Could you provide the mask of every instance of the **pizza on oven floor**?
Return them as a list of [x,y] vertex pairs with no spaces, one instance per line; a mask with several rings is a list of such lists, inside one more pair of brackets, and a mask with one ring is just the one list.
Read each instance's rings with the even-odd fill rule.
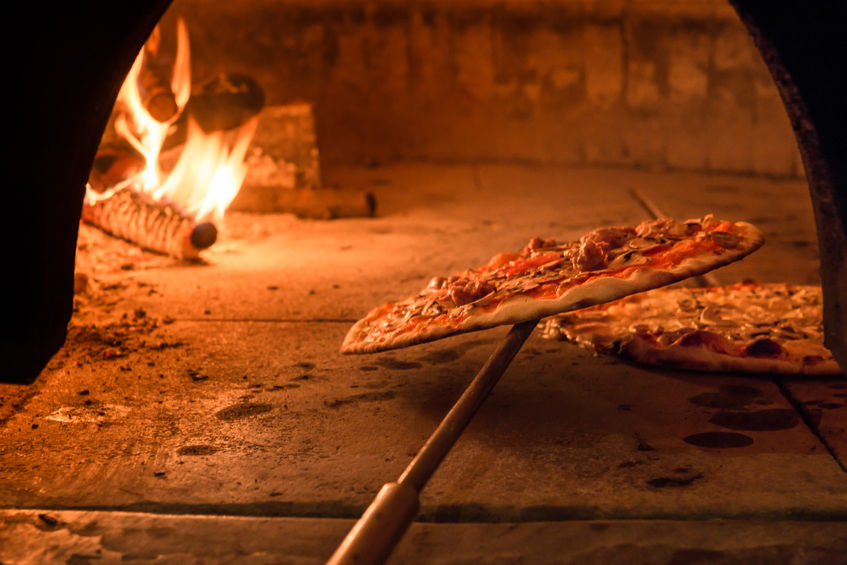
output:
[[762,284],[747,281],[727,286],[692,288],[664,288],[626,297],[616,301],[556,316],[546,321],[545,337],[566,339],[600,352],[614,354],[636,362],[695,370],[818,375],[841,374],[840,368],[823,342],[822,313],[822,296],[820,287],[783,284]]
[[760,230],[745,222],[722,221],[708,215],[700,219],[684,221],[662,219],[647,221],[635,226],[597,228],[576,241],[564,242],[534,238],[519,252],[496,254],[486,265],[451,275],[434,277],[425,288],[412,297],[374,308],[348,331],[341,348],[341,353],[370,353],[432,341],[456,334],[527,321],[606,302],[685,279],[742,258],[762,245],[763,238]]

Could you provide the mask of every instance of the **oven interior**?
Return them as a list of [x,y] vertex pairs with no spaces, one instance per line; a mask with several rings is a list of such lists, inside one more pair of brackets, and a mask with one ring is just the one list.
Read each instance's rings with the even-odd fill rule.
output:
[[[149,30],[157,21],[165,50],[183,20],[190,38],[191,84],[197,89],[228,77],[247,77],[262,90],[246,182],[217,227],[217,241],[192,261],[150,251],[86,223],[55,221],[65,243],[74,232],[72,311],[64,344],[35,379],[22,385],[13,373],[0,384],[0,468],[4,469],[0,514],[0,562],[170,561],[319,563],[327,560],[383,484],[396,479],[508,331],[508,326],[373,355],[339,355],[338,348],[349,327],[372,307],[416,293],[433,277],[483,264],[495,253],[521,248],[533,236],[574,239],[597,226],[639,224],[656,211],[681,220],[709,215],[755,223],[766,235],[766,245],[745,259],[712,272],[718,285],[745,280],[817,285],[833,272],[836,235],[820,235],[825,218],[809,195],[834,178],[836,217],[843,198],[829,129],[821,128],[819,152],[798,151],[785,84],[775,80],[740,18],[750,6],[716,1],[406,2],[210,2],[175,0],[161,18],[132,16]],[[844,519],[847,515],[847,383],[843,376],[807,377],[704,372],[642,366],[544,337],[536,330],[420,496],[420,513],[388,561],[394,563],[633,562],[668,563],[771,561],[829,562],[847,553]],[[33,229],[18,234],[14,260],[48,246]],[[25,148],[56,145],[47,130],[24,136]],[[85,71],[81,76],[116,83],[102,98],[114,100],[121,77]],[[62,262],[30,268],[43,279]],[[10,295],[14,313],[32,306]]]

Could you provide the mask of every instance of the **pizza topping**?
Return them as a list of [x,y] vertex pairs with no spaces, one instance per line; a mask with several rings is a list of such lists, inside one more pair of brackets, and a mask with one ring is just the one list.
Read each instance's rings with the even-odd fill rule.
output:
[[664,238],[657,238],[649,239],[642,237],[636,237],[631,239],[627,243],[627,247],[633,250],[643,253],[664,245],[668,243]]
[[[819,287],[776,284],[761,285],[749,281],[729,286],[702,288],[665,288],[627,297],[620,300],[551,318],[546,325],[545,337],[566,338],[599,351],[616,353],[658,364],[668,363],[676,367],[705,368],[759,372],[769,370],[788,373],[837,374],[841,372],[832,355],[823,344],[821,291]],[[703,366],[703,352],[716,355],[714,365]]]
[[629,227],[606,227],[602,228],[598,228],[590,232],[581,238],[581,242],[591,241],[600,244],[606,244],[611,248],[620,247],[629,240],[636,234],[636,230]]
[[431,279],[426,288],[426,290],[438,290],[442,289],[447,281],[446,277],[440,276],[436,276]]
[[732,326],[734,322],[721,318],[719,306],[713,304],[704,308],[700,313],[700,323],[704,325],[723,326]]
[[741,241],[740,237],[734,234],[723,231],[713,231],[708,233],[709,238],[726,248],[734,248],[738,246]]
[[517,260],[521,258],[521,254],[517,253],[498,253],[487,263],[484,269],[488,270],[492,270],[497,269],[509,263]]
[[533,237],[524,248],[523,251],[524,254],[528,254],[539,249],[552,248],[557,246],[557,242],[553,239],[545,240],[539,237]]
[[666,237],[672,239],[680,239],[694,233],[693,228],[690,226],[691,222],[685,223],[668,218],[661,219],[643,222],[636,227],[635,232],[639,237],[655,239],[658,237]]
[[698,233],[698,232],[702,231],[703,227],[700,222],[692,221],[685,222],[687,233],[692,234]]
[[[454,333],[479,329],[530,316],[540,317],[557,311],[577,309],[612,297],[648,288],[691,275],[691,269],[704,270],[742,257],[761,245],[761,235],[751,225],[712,221],[708,218],[683,222],[667,219],[644,222],[636,227],[606,227],[593,230],[576,241],[560,243],[553,239],[534,237],[517,253],[497,253],[486,265],[449,276],[434,276],[418,294],[406,300],[374,309],[349,331],[341,350],[346,353],[373,351],[428,341]],[[572,289],[589,285],[593,289],[584,296],[566,298]],[[718,236],[711,239],[706,232],[717,229],[728,234],[743,234],[744,239]],[[718,259],[718,255],[725,251],[721,242],[731,244],[735,249]],[[682,326],[674,323],[668,326],[669,337]],[[605,285],[605,279],[615,279],[628,282]],[[656,275],[634,276],[644,271],[657,271]],[[687,259],[697,257],[702,260],[686,264]]]
[[456,306],[461,306],[478,301],[487,296],[494,293],[495,289],[494,285],[487,281],[479,279],[471,280],[462,279],[448,283],[449,288],[447,294]]
[[748,356],[774,358],[778,357],[782,354],[783,350],[782,346],[774,340],[767,338],[760,338],[752,343],[746,348],[745,352]]
[[609,245],[603,242],[598,243],[590,239],[582,242],[576,254],[571,258],[573,267],[579,271],[592,271],[599,270],[605,267],[609,249]]
[[688,347],[707,347],[713,351],[720,353],[725,353],[729,351],[731,347],[723,337],[714,333],[706,331],[698,331],[691,333],[686,333],[673,344]]
[[640,253],[633,251],[629,251],[617,257],[610,261],[607,267],[609,269],[616,269],[631,266],[644,264],[649,262],[649,258]]

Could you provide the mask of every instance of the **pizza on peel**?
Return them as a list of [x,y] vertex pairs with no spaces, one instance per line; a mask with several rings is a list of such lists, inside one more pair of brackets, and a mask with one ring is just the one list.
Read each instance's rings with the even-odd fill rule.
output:
[[668,284],[708,271],[744,257],[762,245],[764,238],[758,229],[745,222],[722,221],[708,215],[700,219],[681,221],[663,218],[644,222],[638,225],[596,228],[576,241],[564,242],[534,238],[519,252],[496,254],[486,265],[447,276],[437,276],[419,293],[404,300],[388,303],[372,310],[349,330],[341,347],[341,353],[367,353],[399,348],[440,339],[451,335],[537,319],[606,302]]

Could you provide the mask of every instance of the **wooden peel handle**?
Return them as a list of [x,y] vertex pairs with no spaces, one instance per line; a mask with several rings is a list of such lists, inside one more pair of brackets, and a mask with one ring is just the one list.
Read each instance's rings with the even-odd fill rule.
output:
[[326,565],[378,565],[384,563],[417,514],[419,503],[419,493],[450,450],[537,324],[537,319],[516,324],[494,352],[415,457],[406,468],[398,481],[385,485],[330,559]]
[[416,516],[419,508],[418,491],[409,485],[393,482],[384,485],[368,508],[329,560],[326,565],[358,565],[383,563],[387,558]]

